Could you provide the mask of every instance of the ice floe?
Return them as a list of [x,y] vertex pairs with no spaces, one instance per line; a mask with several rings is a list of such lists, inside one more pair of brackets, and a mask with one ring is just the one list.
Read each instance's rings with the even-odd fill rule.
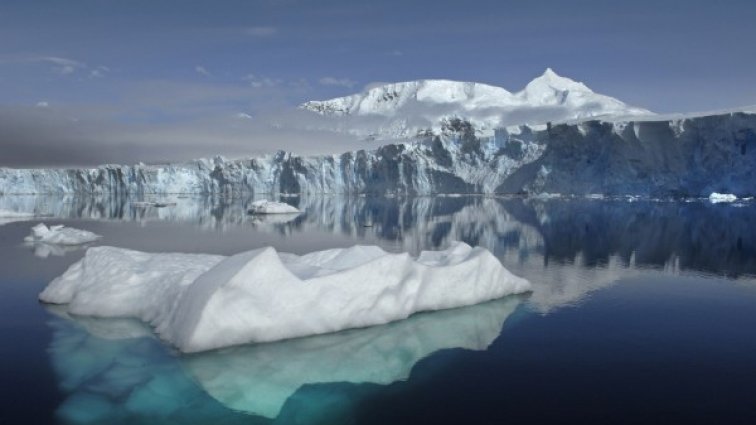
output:
[[732,194],[719,193],[715,192],[709,196],[709,200],[711,203],[715,203],[734,202],[738,199],[736,195]]
[[266,200],[260,200],[252,203],[249,208],[249,214],[296,214],[301,212],[300,210],[286,203]]
[[72,228],[61,225],[47,226],[42,222],[31,228],[31,234],[23,239],[28,243],[41,243],[61,245],[79,245],[97,241],[101,236],[89,231]]

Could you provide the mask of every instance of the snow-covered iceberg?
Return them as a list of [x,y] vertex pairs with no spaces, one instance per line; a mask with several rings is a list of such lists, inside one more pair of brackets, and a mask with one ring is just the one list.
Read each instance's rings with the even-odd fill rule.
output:
[[72,228],[61,225],[47,226],[42,222],[31,228],[31,234],[23,239],[28,243],[41,243],[61,245],[79,245],[93,242],[101,238],[101,236],[89,231]]
[[406,253],[392,254],[372,245],[313,252],[303,256],[281,253],[270,247],[245,252],[229,257],[182,254],[151,254],[110,247],[90,248],[82,259],[53,281],[39,296],[43,302],[67,305],[72,314],[106,317],[136,317],[154,326],[159,336],[184,352],[194,352],[253,342],[265,342],[334,332],[346,329],[383,324],[407,318],[413,313],[466,306],[530,290],[530,282],[512,274],[486,249],[457,242],[445,251],[424,251],[416,259]]
[[282,202],[263,200],[253,201],[250,205],[248,212],[251,214],[297,214],[301,212],[300,210],[286,203]]

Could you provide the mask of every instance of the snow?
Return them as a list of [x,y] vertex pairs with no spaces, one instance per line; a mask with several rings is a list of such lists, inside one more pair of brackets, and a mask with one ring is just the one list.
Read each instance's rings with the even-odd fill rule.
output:
[[266,200],[260,200],[252,203],[249,209],[249,213],[254,214],[296,214],[301,212],[300,210],[286,203]]
[[88,231],[67,227],[63,225],[56,225],[48,227],[42,222],[31,228],[31,234],[24,239],[27,243],[41,243],[63,245],[77,245],[84,244],[98,240],[101,236]]
[[[429,129],[438,135],[446,118],[457,117],[470,121],[480,135],[490,135],[493,129],[516,125],[537,125],[549,122],[573,121],[593,117],[629,117],[653,115],[650,111],[640,108],[629,106],[614,98],[596,93],[584,84],[562,76],[548,68],[542,75],[534,79],[521,91],[513,93],[501,87],[481,83],[431,79],[393,83],[377,86],[356,94],[322,101],[310,101],[300,105],[301,109],[312,111],[325,116],[342,118],[340,128],[356,135],[384,140],[407,138]],[[366,117],[379,118],[371,123],[354,119],[354,117]]]
[[732,194],[729,194],[713,192],[709,197],[709,201],[712,203],[727,203],[736,201],[738,199],[736,195]]
[[270,247],[245,252],[229,257],[181,254],[151,254],[110,247],[90,248],[83,259],[73,265],[61,276],[52,281],[40,295],[40,301],[55,304],[67,304],[71,314],[105,317],[135,317],[154,326],[158,335],[184,352],[195,352],[254,342],[267,342],[383,324],[408,318],[412,313],[465,306],[528,291],[529,282],[512,274],[487,250],[457,242],[444,251],[424,251],[416,259],[405,253],[391,254],[375,246],[358,246],[314,252],[303,256],[281,253]]

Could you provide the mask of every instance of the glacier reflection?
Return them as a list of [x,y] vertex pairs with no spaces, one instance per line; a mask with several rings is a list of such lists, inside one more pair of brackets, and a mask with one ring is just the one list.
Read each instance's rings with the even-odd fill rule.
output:
[[[300,208],[304,213],[295,217],[263,217],[247,215],[247,207],[257,198],[189,197],[169,197],[152,200],[177,203],[165,208],[144,207],[131,198],[99,197],[0,196],[0,209],[50,216],[57,218],[148,222],[163,221],[224,232],[260,232],[295,241],[301,235],[329,233],[348,237],[354,244],[369,239],[383,240],[386,249],[416,254],[425,249],[440,249],[457,240],[489,249],[513,272],[530,280],[536,286],[530,301],[538,311],[547,312],[561,306],[579,302],[593,291],[607,286],[618,280],[650,271],[676,274],[688,272],[720,275],[752,281],[756,273],[756,232],[752,231],[756,217],[756,202],[734,205],[712,204],[708,202],[657,202],[649,200],[615,200],[500,198],[478,196],[393,198],[322,196],[310,197],[290,196],[279,199]],[[36,253],[41,256],[66,253],[41,249]],[[173,233],[155,236],[171,240]]]
[[[387,325],[266,344],[250,345],[196,355],[178,356],[170,352],[142,325],[134,321],[73,318],[59,308],[51,308],[53,336],[49,351],[61,388],[67,395],[57,415],[66,422],[75,424],[95,421],[109,423],[209,423],[222,417],[229,424],[226,410],[270,418],[312,418],[333,417],[336,409],[348,409],[348,392],[355,387],[343,384],[388,384],[407,379],[416,363],[440,350],[458,348],[483,351],[498,337],[504,323],[520,303],[520,298],[509,297],[480,305],[417,315],[406,320]],[[342,397],[334,397],[334,392],[298,391],[307,386],[320,386],[338,382],[336,392],[347,391]],[[305,416],[296,413],[303,405],[308,410]]]

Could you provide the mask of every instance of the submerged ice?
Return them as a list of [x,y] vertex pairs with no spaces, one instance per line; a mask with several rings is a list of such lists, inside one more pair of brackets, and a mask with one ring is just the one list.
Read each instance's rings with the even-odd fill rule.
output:
[[245,252],[230,257],[182,254],[151,254],[110,247],[90,248],[82,259],[53,281],[40,295],[40,301],[56,304],[67,304],[72,314],[102,317],[136,317],[154,326],[159,336],[184,352],[194,352],[253,342],[267,342],[382,324],[404,319],[417,312],[445,309],[470,305],[530,290],[529,282],[512,274],[486,249],[457,242],[444,251],[424,251],[416,259],[406,253],[392,254],[372,245],[313,252],[303,256],[281,253],[270,247]]
[[[175,356],[155,341],[151,332],[137,321],[125,319],[100,319],[69,315],[64,307],[51,306],[53,338],[49,351],[55,371],[67,397],[57,413],[69,423],[116,423],[127,418],[153,423],[187,423],[186,411],[196,416],[198,423],[226,423],[235,418],[227,409],[243,413],[240,423],[249,423],[249,414],[278,419],[276,423],[289,423],[286,418],[299,418],[294,423],[324,423],[318,419],[350,407],[350,399],[357,388],[380,390],[378,386],[409,379],[411,371],[419,361],[445,349],[486,350],[499,335],[503,325],[519,305],[518,297],[506,298],[468,307],[415,315],[405,320],[386,325],[264,344],[249,345],[188,356]],[[181,408],[190,403],[194,409]]]

